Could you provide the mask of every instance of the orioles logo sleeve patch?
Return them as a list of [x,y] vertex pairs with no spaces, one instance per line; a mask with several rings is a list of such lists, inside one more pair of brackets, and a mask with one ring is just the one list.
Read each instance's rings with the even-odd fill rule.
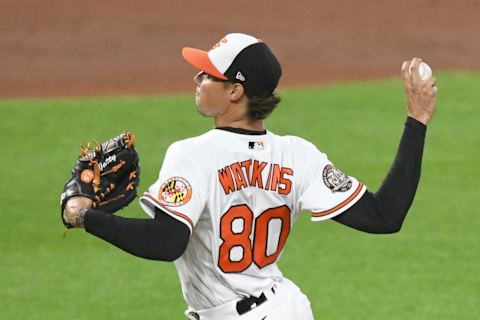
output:
[[343,173],[343,172],[332,165],[326,165],[323,171],[323,178],[324,184],[333,192],[331,193],[338,192],[345,192],[349,190],[352,186],[352,182],[350,178]]
[[191,199],[192,193],[192,189],[190,183],[185,179],[181,177],[172,177],[162,184],[159,190],[158,199],[160,203],[166,206],[171,206],[176,207],[181,206],[187,203]]

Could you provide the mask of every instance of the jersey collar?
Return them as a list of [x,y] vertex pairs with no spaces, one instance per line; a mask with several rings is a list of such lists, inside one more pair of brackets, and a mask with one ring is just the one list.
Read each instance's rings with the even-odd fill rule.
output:
[[250,135],[263,135],[267,134],[267,132],[266,130],[258,131],[245,129],[241,128],[225,127],[218,127],[214,129],[222,130],[239,134]]

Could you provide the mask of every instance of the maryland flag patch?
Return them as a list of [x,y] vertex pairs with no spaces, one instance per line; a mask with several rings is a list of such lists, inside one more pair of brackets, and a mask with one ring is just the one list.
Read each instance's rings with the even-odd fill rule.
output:
[[185,204],[191,199],[192,193],[192,189],[190,183],[186,179],[179,177],[172,177],[162,184],[159,190],[158,199],[160,203],[166,206],[170,206],[177,207]]

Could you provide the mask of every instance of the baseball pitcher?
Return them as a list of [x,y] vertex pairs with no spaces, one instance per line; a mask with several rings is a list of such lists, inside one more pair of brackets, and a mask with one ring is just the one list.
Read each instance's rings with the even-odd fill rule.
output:
[[423,81],[418,74],[420,59],[404,62],[401,70],[407,103],[407,116],[401,140],[394,162],[378,191],[371,193],[363,183],[340,170],[313,144],[297,136],[279,136],[265,128],[264,121],[281,101],[275,92],[281,75],[281,66],[265,42],[249,35],[236,33],[227,35],[208,51],[185,47],[182,52],[184,59],[200,72],[194,77],[196,106],[201,114],[214,120],[214,129],[199,136],[175,142],[168,148],[156,182],[140,198],[140,205],[150,218],[144,219],[123,218],[105,211],[95,197],[81,192],[69,192],[62,199],[62,217],[68,227],[83,227],[87,231],[138,257],[166,261],[174,261],[181,283],[184,297],[188,307],[184,314],[190,319],[211,320],[237,319],[242,320],[311,320],[313,316],[309,300],[294,283],[284,277],[277,265],[293,225],[302,209],[311,212],[312,221],[334,220],[355,229],[370,233],[393,233],[399,231],[414,197],[419,180],[426,126],[435,111],[436,85],[434,76]]

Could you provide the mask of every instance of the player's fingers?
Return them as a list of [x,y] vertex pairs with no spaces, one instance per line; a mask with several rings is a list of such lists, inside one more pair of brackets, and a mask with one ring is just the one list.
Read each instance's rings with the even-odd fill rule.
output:
[[408,60],[403,62],[401,70],[401,75],[404,82],[405,84],[410,78],[409,70],[410,60],[409,62]]
[[409,69],[411,76],[412,81],[416,83],[417,83],[421,80],[420,78],[419,71],[419,67],[421,60],[420,58],[416,57],[414,57],[410,65]]
[[437,81],[436,77],[433,76],[427,80],[426,81],[426,86],[431,87],[437,86],[436,85],[436,79]]
[[429,96],[433,96],[432,97],[436,95],[438,89],[436,85],[436,78],[434,77],[430,77],[432,78],[427,79],[422,87],[422,91]]

